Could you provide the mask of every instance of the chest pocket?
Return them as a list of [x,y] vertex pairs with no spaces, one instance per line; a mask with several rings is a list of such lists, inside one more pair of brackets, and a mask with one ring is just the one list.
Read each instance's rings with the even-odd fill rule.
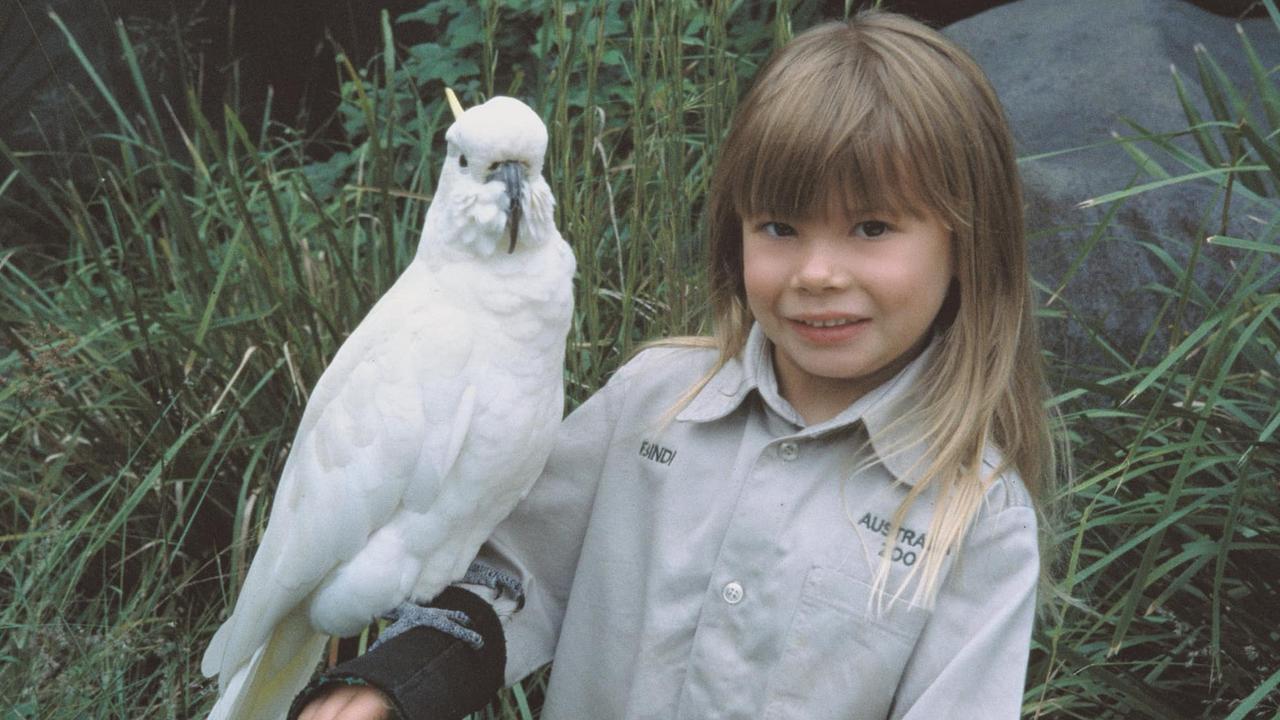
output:
[[771,673],[771,685],[764,715],[767,720],[840,718],[844,720],[883,720],[887,717],[900,676],[930,613],[902,598],[877,613],[870,602],[872,587],[860,579],[822,567],[813,567],[807,574],[799,604],[789,628],[775,672]]

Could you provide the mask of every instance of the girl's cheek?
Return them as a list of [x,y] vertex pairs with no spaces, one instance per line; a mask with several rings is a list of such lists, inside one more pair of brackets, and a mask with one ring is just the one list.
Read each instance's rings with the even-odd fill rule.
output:
[[755,239],[745,239],[743,249],[743,277],[748,293],[765,285],[772,269],[777,267],[778,259],[769,252],[767,243],[762,243]]

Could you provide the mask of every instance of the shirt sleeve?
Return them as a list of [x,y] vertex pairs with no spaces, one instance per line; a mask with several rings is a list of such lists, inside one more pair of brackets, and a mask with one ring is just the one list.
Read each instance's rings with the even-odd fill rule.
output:
[[564,420],[546,467],[528,495],[496,530],[480,552],[480,560],[513,573],[522,583],[525,594],[524,606],[517,609],[512,602],[497,601],[494,607],[502,621],[507,645],[505,684],[513,684],[552,659],[595,497],[618,418],[625,383],[625,372],[619,372],[610,382]]
[[899,682],[891,720],[922,720],[938,718],[996,720],[1015,719],[1020,716],[1040,572],[1035,513],[1031,507],[1016,505],[980,519],[939,592],[933,611]]

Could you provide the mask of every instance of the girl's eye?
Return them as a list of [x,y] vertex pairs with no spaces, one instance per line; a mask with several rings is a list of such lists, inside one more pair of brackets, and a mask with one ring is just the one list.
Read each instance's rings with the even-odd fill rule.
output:
[[793,227],[785,223],[773,221],[769,221],[760,225],[760,229],[766,234],[772,237],[794,236],[797,233]]
[[872,220],[859,223],[855,227],[855,234],[862,237],[873,238],[879,237],[888,232],[889,228],[888,224],[882,221]]

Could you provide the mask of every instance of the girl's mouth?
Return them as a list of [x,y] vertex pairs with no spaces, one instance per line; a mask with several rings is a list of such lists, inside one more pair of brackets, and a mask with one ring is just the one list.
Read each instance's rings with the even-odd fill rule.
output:
[[861,321],[860,319],[844,318],[839,319],[821,320],[797,320],[801,323],[810,327],[819,328],[827,328],[841,326]]
[[790,324],[796,334],[807,341],[817,343],[836,343],[845,341],[855,336],[870,323],[869,318],[849,317],[839,317],[837,318],[796,318],[790,319]]

